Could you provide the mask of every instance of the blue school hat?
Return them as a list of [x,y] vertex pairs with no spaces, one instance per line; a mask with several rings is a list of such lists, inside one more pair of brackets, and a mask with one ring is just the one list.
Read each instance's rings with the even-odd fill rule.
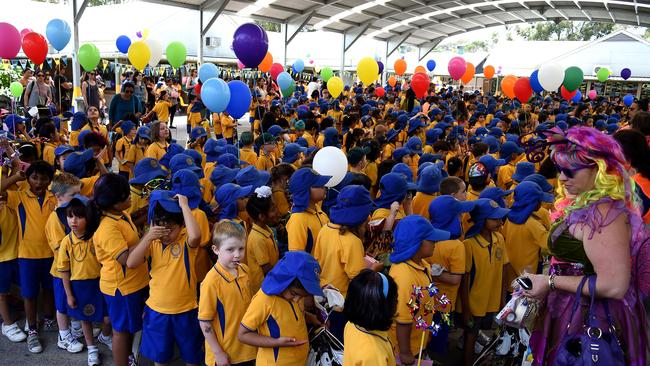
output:
[[154,179],[159,178],[164,178],[169,174],[161,166],[157,160],[153,158],[143,158],[135,165],[134,170],[134,177],[128,182],[131,184],[145,184]]
[[438,141],[439,137],[443,134],[443,130],[442,130],[438,128],[434,128],[426,131],[425,134],[426,144],[428,145],[432,145],[436,142]]
[[292,212],[302,212],[306,210],[309,204],[310,194],[310,188],[315,187],[323,187],[328,183],[332,176],[325,176],[321,175],[311,168],[306,168],[301,168],[295,171],[289,180],[289,190],[292,195],[293,203]]
[[238,185],[245,186],[252,186],[253,191],[254,190],[263,185],[267,185],[270,177],[270,173],[264,170],[259,170],[254,166],[250,165],[240,170],[236,176],[236,181]]
[[194,172],[200,178],[204,178],[204,173],[201,167],[196,165],[194,159],[190,156],[183,153],[180,153],[173,156],[170,161],[169,166],[173,176],[173,174],[182,169],[188,169]]
[[520,148],[517,144],[511,141],[505,141],[501,147],[499,153],[500,158],[505,160],[505,162],[509,162],[512,158],[513,153],[514,154],[520,154],[524,152],[524,149]]
[[151,132],[150,128],[146,126],[141,126],[143,127],[139,127],[136,133],[136,137],[141,138],[148,139],[146,140],[151,140]]
[[202,137],[206,137],[207,135],[206,129],[200,126],[198,126],[191,129],[191,138],[194,140],[196,140]]
[[300,157],[300,153],[306,153],[307,149],[303,147],[296,143],[290,143],[284,146],[284,153],[282,161],[286,163],[292,163],[296,161]]
[[129,120],[123,120],[120,126],[121,129],[124,135],[128,135],[135,126],[135,124]]
[[61,145],[56,147],[54,153],[55,153],[55,157],[58,157],[66,153],[75,151],[73,146],[67,145]]
[[201,187],[198,176],[193,171],[186,169],[182,169],[173,174],[172,181],[172,190],[177,194],[185,195],[188,198],[189,206],[192,210],[198,207],[202,200]]
[[302,147],[306,149],[309,147],[308,141],[303,137],[300,137],[296,139],[295,143]]
[[321,269],[317,261],[308,253],[301,251],[288,251],[285,255],[273,268],[265,277],[260,289],[267,295],[271,296],[280,294],[289,287],[292,282],[297,279],[309,294],[316,296],[323,296],[323,292],[320,286],[320,275]]
[[462,229],[460,215],[462,213],[470,212],[474,207],[474,201],[460,201],[450,195],[441,195],[433,200],[430,204],[428,210],[432,225],[439,230],[444,230],[450,232],[450,239],[457,239],[461,237],[462,233]]
[[432,165],[428,166],[421,171],[418,175],[418,181],[417,188],[418,192],[426,193],[427,194],[432,194],[440,191],[440,183],[444,178],[442,170],[439,164],[432,163]]
[[416,129],[422,127],[426,127],[426,123],[420,119],[419,115],[418,117],[411,118],[409,121],[409,125],[408,132],[409,134],[413,133]]
[[64,166],[64,171],[72,174],[80,178],[84,178],[86,175],[86,163],[94,158],[92,149],[88,149],[82,152],[75,152],[71,154],[65,159]]
[[253,186],[244,186],[244,187],[231,183],[227,183],[220,186],[215,193],[215,199],[219,206],[219,220],[226,219],[233,219],[237,217],[238,213],[237,199],[249,196],[253,190]]
[[355,227],[360,225],[366,221],[372,212],[374,205],[370,197],[369,191],[364,187],[360,185],[350,185],[342,188],[337,197],[335,205],[331,207],[329,213],[330,221],[335,224],[351,227]]
[[405,199],[408,189],[408,184],[406,176],[403,174],[390,172],[392,173],[385,174],[380,180],[379,184],[380,196],[375,201],[377,207],[388,209],[393,202],[401,202]]
[[410,155],[411,153],[410,149],[406,147],[401,147],[394,150],[392,156],[393,160],[400,162],[403,157],[407,155]]
[[185,150],[181,145],[177,144],[170,144],[167,149],[166,153],[159,160],[160,164],[167,168],[171,168],[170,167],[171,160],[175,155],[180,154]]
[[148,223],[152,223],[154,218],[154,214],[156,205],[160,205],[166,212],[173,213],[181,213],[182,211],[180,206],[178,200],[173,197],[177,194],[172,191],[164,190],[155,190],[151,192],[149,198],[148,219]]
[[493,200],[501,207],[506,208],[506,204],[504,198],[509,195],[514,191],[510,190],[505,191],[499,187],[487,187],[480,193],[479,198],[485,198]]
[[524,224],[529,217],[538,209],[541,202],[553,202],[553,196],[549,193],[544,192],[540,186],[536,183],[531,181],[522,182],[515,187],[514,192],[514,201],[512,206],[508,215],[508,219],[515,224]]
[[449,115],[447,115],[443,118],[443,122],[451,125],[455,120],[453,116]]
[[72,117],[71,126],[71,130],[73,131],[77,131],[81,129],[86,123],[86,114],[83,112],[75,112]]
[[393,263],[399,263],[404,262],[412,258],[419,249],[424,240],[435,241],[448,240],[450,237],[450,232],[437,229],[426,219],[419,215],[409,215],[399,221],[394,231],[393,237],[394,239],[392,245],[393,251],[390,255],[390,261]]
[[489,132],[487,128],[483,127],[476,128],[475,135],[479,136],[483,136],[488,135]]
[[509,209],[503,208],[496,202],[490,199],[480,198],[474,201],[475,206],[470,213],[470,217],[473,224],[468,230],[466,234],[466,238],[472,237],[480,233],[484,226],[486,219],[504,219],[510,211]]
[[422,142],[420,138],[416,136],[411,136],[408,140],[405,146],[408,150],[409,149],[412,154],[416,154],[420,155],[423,153],[422,146]]
[[497,168],[499,167],[507,164],[505,160],[503,159],[497,159],[492,156],[492,155],[487,154],[482,156],[478,159],[478,162],[482,163],[493,177],[495,177],[497,172]]
[[88,130],[84,130],[80,132],[77,138],[78,142],[78,150],[80,151],[85,149],[85,146],[84,141],[86,136],[92,133],[92,131]]
[[325,147],[329,146],[340,147],[338,136],[338,130],[334,127],[329,127],[325,129],[324,134],[323,146]]
[[392,173],[396,173],[401,174],[405,176],[407,180],[407,189],[410,190],[417,190],[417,186],[414,182],[413,172],[409,166],[403,163],[399,163],[395,165],[394,165],[392,169],[391,170]]
[[193,149],[185,149],[183,153],[184,154],[190,156],[194,161],[197,166],[201,167],[203,162],[203,156],[197,151]]
[[87,197],[80,194],[76,194],[74,195],[73,195],[72,199],[63,203],[57,207],[56,211],[58,212],[62,212],[62,211],[73,203],[73,201],[77,201],[81,203],[83,205],[87,207],[91,199]]
[[267,132],[273,136],[276,137],[281,134],[284,130],[278,125],[274,125],[270,126]]
[[532,163],[524,161],[525,162],[521,162],[517,163],[514,174],[512,175],[512,179],[517,182],[522,182],[526,177],[530,175],[535,174],[535,165]]
[[433,120],[435,116],[436,116],[443,113],[441,109],[437,108],[434,108],[430,110],[428,114],[429,118]]
[[524,178],[523,181],[531,181],[537,183],[543,191],[548,193],[552,193],[554,188],[543,175],[539,174],[535,173],[537,174],[532,174]]
[[235,156],[239,156],[239,148],[236,146],[232,144],[225,144],[224,146],[223,144],[223,149],[224,153],[228,153],[233,155]]
[[616,123],[611,123],[606,126],[606,129],[609,135],[611,135],[615,133],[619,128],[619,125]]
[[209,178],[212,184],[217,188],[222,185],[228,183],[233,183],[237,175],[240,170],[239,168],[230,168],[224,165],[216,165]]
[[217,165],[221,165],[225,166],[229,168],[237,168],[240,166],[241,162],[235,155],[228,153],[223,153],[217,157],[216,162]]
[[394,129],[390,129],[386,134],[386,141],[389,142],[390,142],[395,139],[399,135],[399,131]]
[[423,164],[427,162],[431,162],[432,163],[442,159],[442,155],[439,154],[425,153],[423,154],[422,154],[418,162],[419,167]]
[[499,138],[503,136],[504,134],[502,129],[498,127],[494,127],[490,129],[489,134],[497,138]]

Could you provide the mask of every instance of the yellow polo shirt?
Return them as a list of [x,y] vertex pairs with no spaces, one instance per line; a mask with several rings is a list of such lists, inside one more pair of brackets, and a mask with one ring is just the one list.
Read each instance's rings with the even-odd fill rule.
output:
[[[211,321],[219,344],[228,356],[230,362],[234,364],[254,360],[258,349],[240,342],[237,335],[241,321],[251,301],[252,295],[250,287],[250,277],[246,265],[240,265],[236,277],[218,263],[210,270],[201,284],[198,314],[199,321]],[[215,365],[214,354],[206,341],[205,346],[205,365]]]
[[[139,148],[136,144],[132,144],[127,151],[125,158],[126,162],[132,163],[134,168],[140,160],[141,160],[145,157],[145,153],[146,147],[145,149]],[[131,172],[130,177],[132,177],[133,176],[133,172]]]
[[0,231],[1,235],[0,242],[0,262],[2,262],[16,259],[18,256],[18,224],[15,212],[6,206],[0,210]]
[[351,232],[347,231],[341,235],[339,231],[341,226],[330,222],[322,228],[318,236],[314,250],[314,257],[318,262],[322,269],[320,277],[322,287],[329,284],[333,286],[339,290],[343,296],[346,296],[350,281],[366,267],[364,259],[365,253],[361,239]]
[[46,237],[44,228],[50,214],[54,211],[57,202],[55,197],[51,192],[47,191],[43,197],[38,197],[30,190],[22,191],[7,191],[7,207],[13,211],[16,215],[18,223],[18,258],[38,259],[41,258],[52,258],[53,254]]
[[43,144],[42,159],[47,162],[51,165],[54,166],[55,158],[55,145],[51,143],[45,143]]
[[251,290],[255,294],[259,289],[265,276],[261,266],[268,264],[273,266],[279,261],[279,250],[274,238],[273,233],[269,227],[261,227],[254,223],[247,239],[246,250],[246,261],[248,265],[250,276]]
[[308,143],[308,147],[315,147],[316,145],[314,138],[309,132],[304,132],[302,136],[307,142]]
[[370,331],[363,328],[348,321],[344,330],[344,341],[345,347],[343,364],[354,366],[395,366],[396,362],[392,344],[389,338],[388,331],[382,331],[376,330]]
[[264,170],[269,171],[276,165],[276,161],[274,156],[272,155],[266,156],[262,152],[257,160],[255,165],[258,170]]
[[[466,262],[465,247],[462,241],[458,240],[444,240],[436,243],[433,255],[427,259],[427,263],[438,264],[446,268],[447,272],[451,274],[462,275],[465,273]],[[449,313],[455,309],[455,305],[460,284],[456,285],[448,284],[438,281],[434,283],[438,288],[441,294],[445,294],[451,303],[444,307],[440,307],[439,310]]]
[[507,267],[506,276],[507,283],[510,283],[526,271],[533,274],[538,273],[538,268],[541,260],[542,251],[548,252],[547,243],[549,232],[538,218],[533,215],[531,215],[524,224],[516,224],[509,220],[506,221],[503,227],[503,231],[505,239],[505,246],[509,264]]
[[413,198],[413,204],[412,202],[413,209],[413,213],[420,215],[430,220],[429,212],[428,211],[430,204],[438,195],[437,193],[432,195],[421,192],[417,192]]
[[248,148],[243,148],[239,150],[239,155],[240,153],[239,159],[248,163],[249,165],[256,166],[257,162],[257,155],[252,149]]
[[[371,217],[371,221],[383,219],[386,219],[390,214],[390,209],[383,208],[379,208],[374,211]],[[405,217],[406,216],[404,210],[400,207],[396,214],[395,220],[399,220]]]
[[128,208],[128,213],[131,215],[141,209],[149,206],[149,195],[142,192],[142,190],[137,188],[133,186],[130,186],[130,191],[131,205],[129,209]]
[[385,145],[382,151],[382,155],[381,159],[382,161],[392,159],[393,152],[396,148],[395,144],[391,143],[389,143]]
[[282,190],[277,189],[272,191],[273,201],[277,208],[281,217],[285,216],[289,212],[291,207],[290,206],[288,200],[284,191]]
[[288,234],[288,246],[289,250],[299,250],[311,253],[321,228],[329,222],[328,216],[317,206],[316,210],[309,208],[302,212],[296,213],[292,213],[288,221],[286,226]]
[[93,197],[93,193],[94,185],[99,178],[101,174],[97,174],[90,177],[82,178],[80,179],[81,183],[81,185],[80,194],[89,198]]
[[153,143],[149,145],[145,153],[145,157],[149,158],[153,158],[159,161],[165,154],[169,145],[167,142],[153,142]]
[[[298,304],[278,296],[268,296],[261,289],[254,296],[241,321],[242,326],[261,335],[274,338],[285,337],[294,338],[299,341],[308,339],[307,328],[303,312]],[[256,365],[304,366],[306,364],[309,350],[309,343],[294,347],[257,348]]]
[[88,240],[83,240],[79,238],[71,231],[61,242],[59,253],[57,260],[57,270],[60,272],[70,272],[70,280],[82,280],[99,279],[101,266],[97,259],[94,245],[92,239]]
[[233,137],[234,133],[234,128],[235,128],[237,124],[235,120],[230,116],[227,116],[223,114],[221,114],[219,120],[220,118],[221,129],[222,127],[222,133],[224,138],[229,139]]
[[[61,278],[61,276],[57,268],[58,258],[60,251],[61,242],[66,236],[65,228],[56,211],[53,211],[48,218],[45,225],[45,234],[49,245],[53,254],[53,262],[49,273],[54,277]],[[65,215],[62,220],[66,220]]]
[[165,101],[158,101],[154,106],[152,110],[152,111],[156,113],[157,119],[158,121],[169,122],[169,110],[172,106],[171,102]]
[[128,161],[127,158],[127,154],[131,147],[132,143],[127,136],[124,136],[118,140],[115,147],[115,154],[118,161],[119,171],[122,172],[129,172],[129,177],[132,179],[133,173],[124,163]]
[[[397,324],[411,325],[410,346],[410,353],[414,355],[418,353],[423,330],[416,329],[408,304],[411,299],[411,295],[413,291],[413,286],[426,287],[432,283],[432,279],[430,274],[429,263],[423,260],[419,263],[409,260],[404,262],[393,264],[390,269],[389,274],[397,284],[398,294],[397,316],[396,316],[390,331],[391,342],[399,348],[397,341],[396,330]],[[427,291],[423,291],[424,298],[421,299],[421,304],[423,305],[429,302],[430,298]],[[423,318],[429,325],[432,320],[432,313]],[[425,333],[425,345],[429,336]],[[405,352],[397,349],[396,353]],[[423,316],[423,311],[418,314]]]
[[509,163],[505,165],[498,168],[497,179],[497,186],[505,190],[511,189],[510,188],[513,183],[512,176],[515,172],[516,168],[515,165],[516,161],[513,160]]
[[121,265],[116,259],[132,247],[137,245],[140,239],[138,235],[137,230],[128,213],[123,211],[122,215],[106,214],[101,218],[99,226],[93,237],[97,258],[102,266],[100,274],[100,289],[103,293],[114,297],[117,289],[124,296],[138,291],[149,285],[149,273],[145,263],[134,269],[130,269],[125,265]]

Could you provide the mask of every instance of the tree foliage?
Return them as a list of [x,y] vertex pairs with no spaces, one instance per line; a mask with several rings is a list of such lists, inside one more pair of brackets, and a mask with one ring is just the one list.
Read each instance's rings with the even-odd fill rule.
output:
[[611,33],[616,30],[616,25],[612,23],[584,22],[561,21],[559,22],[543,22],[537,23],[533,26],[523,29],[517,29],[517,34],[523,38],[530,41],[588,41],[602,37]]
[[281,32],[281,24],[273,22],[265,21],[255,20],[256,25],[257,24],[265,30],[269,32]]

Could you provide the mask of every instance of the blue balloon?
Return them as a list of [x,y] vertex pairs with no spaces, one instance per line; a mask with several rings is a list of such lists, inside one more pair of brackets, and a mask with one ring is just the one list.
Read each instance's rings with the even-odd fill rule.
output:
[[541,85],[538,78],[538,70],[534,70],[530,77],[530,83],[531,87],[535,93],[540,93],[544,91],[544,89]]
[[227,105],[226,110],[233,118],[238,119],[245,115],[249,110],[252,101],[252,97],[250,89],[247,84],[239,80],[233,80],[228,83],[228,87],[230,92],[230,99]]
[[298,59],[293,63],[292,67],[293,71],[297,73],[302,72],[304,69],[304,61],[300,59]]
[[211,63],[206,63],[201,65],[198,71],[199,79],[203,82],[204,82],[212,78],[218,78],[219,76],[219,70],[217,66]]
[[289,73],[285,72],[283,72],[278,75],[277,80],[278,86],[279,86],[281,90],[283,90],[289,87],[291,83],[292,79]]
[[580,90],[577,90],[575,95],[573,96],[572,101],[575,103],[579,103],[582,99],[582,94]]
[[230,102],[231,96],[230,90],[228,84],[223,80],[219,78],[211,78],[203,83],[201,89],[201,98],[206,107],[212,112],[220,113],[224,111]]
[[62,51],[69,42],[71,38],[71,30],[67,22],[61,19],[53,19],[48,22],[46,29],[46,34],[47,38],[52,46],[58,51]]
[[130,38],[125,35],[120,35],[116,40],[116,46],[118,50],[122,53],[128,53],[128,50],[131,44],[131,42]]
[[630,107],[633,103],[634,101],[634,97],[632,94],[628,94],[623,97],[623,101],[626,107]]
[[435,61],[433,60],[428,60],[426,64],[428,71],[431,72],[435,69],[436,65]]

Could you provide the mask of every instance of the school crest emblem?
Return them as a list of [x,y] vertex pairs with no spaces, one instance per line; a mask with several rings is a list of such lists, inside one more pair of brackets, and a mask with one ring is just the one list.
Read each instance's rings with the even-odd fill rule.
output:
[[95,306],[91,304],[88,304],[84,306],[83,310],[83,314],[88,317],[94,315],[96,310],[95,311]]

